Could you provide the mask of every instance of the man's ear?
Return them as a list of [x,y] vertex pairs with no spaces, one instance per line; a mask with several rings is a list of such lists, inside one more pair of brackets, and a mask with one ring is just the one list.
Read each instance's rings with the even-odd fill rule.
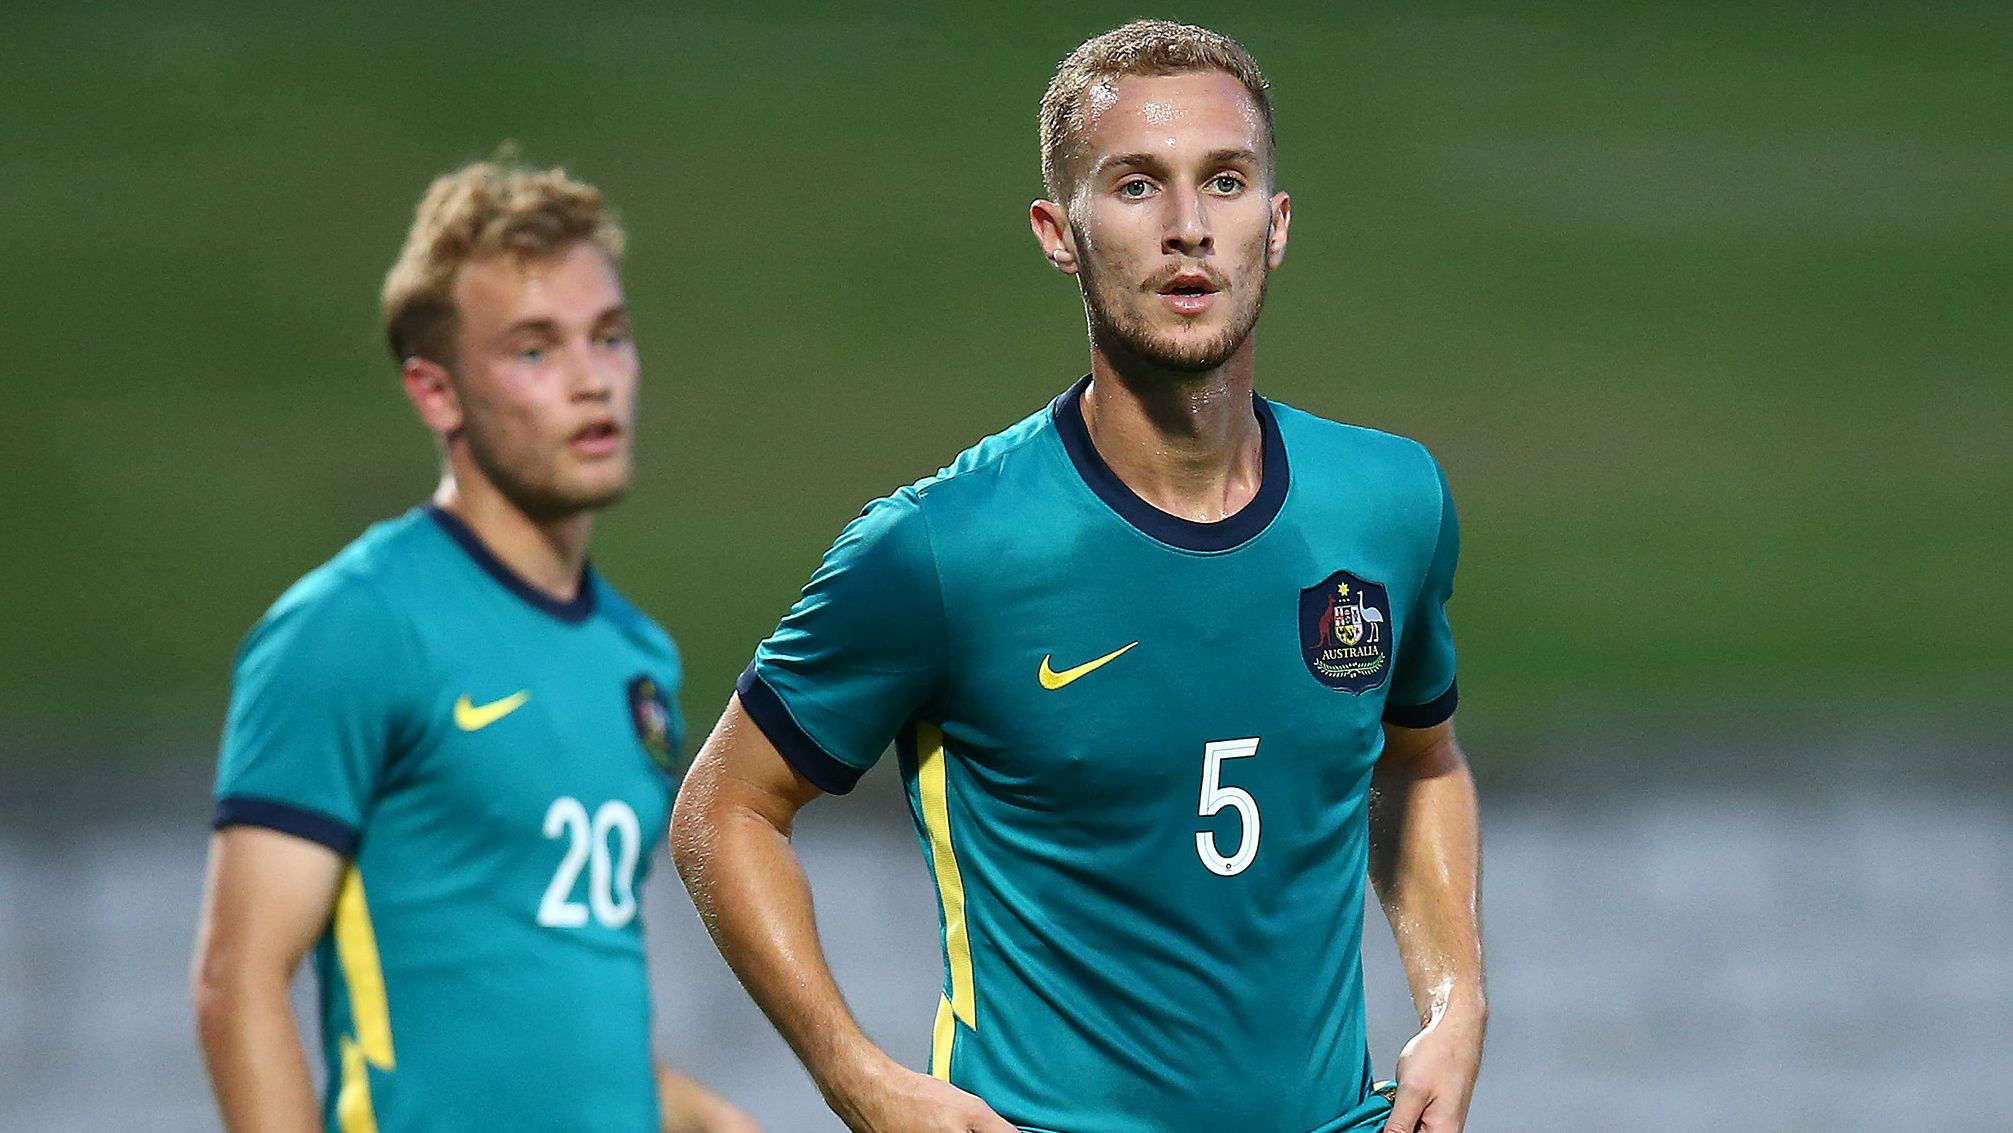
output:
[[1277,269],[1283,261],[1288,239],[1291,212],[1289,195],[1283,192],[1274,193],[1270,203],[1271,215],[1267,239],[1267,269]]
[[416,355],[407,358],[402,365],[402,385],[419,418],[428,429],[444,439],[459,431],[463,422],[462,408],[449,371],[441,364]]
[[1031,228],[1048,261],[1058,270],[1068,275],[1077,275],[1080,269],[1074,238],[1064,207],[1056,202],[1043,199],[1032,202],[1030,209]]

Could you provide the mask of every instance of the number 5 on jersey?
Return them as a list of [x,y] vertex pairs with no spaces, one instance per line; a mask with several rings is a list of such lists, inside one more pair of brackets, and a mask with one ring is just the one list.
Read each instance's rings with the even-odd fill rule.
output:
[[1243,828],[1234,854],[1226,857],[1219,851],[1214,831],[1204,830],[1195,832],[1195,845],[1200,861],[1214,873],[1226,877],[1238,874],[1250,865],[1258,849],[1260,834],[1260,817],[1257,803],[1250,793],[1240,787],[1221,785],[1220,777],[1224,761],[1255,755],[1261,739],[1253,738],[1213,741],[1205,745],[1198,816],[1211,817],[1227,807],[1237,810]]

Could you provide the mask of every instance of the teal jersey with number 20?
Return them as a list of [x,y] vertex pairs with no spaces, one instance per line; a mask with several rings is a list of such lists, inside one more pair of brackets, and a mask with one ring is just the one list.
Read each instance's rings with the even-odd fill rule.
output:
[[477,1133],[505,1129],[602,1133],[655,1133],[659,1117],[650,1050],[651,1011],[637,900],[649,858],[667,825],[670,760],[683,732],[674,704],[682,673],[671,638],[588,570],[575,600],[562,603],[524,584],[450,514],[428,507],[376,526],[281,597],[250,634],[239,656],[216,784],[216,825],[259,825],[319,842],[348,859],[330,921],[315,951],[329,1087],[324,1120],[331,1133]]
[[946,972],[930,1067],[1027,1131],[1153,1133],[1202,1128],[1255,1133],[1324,1133],[1376,1129],[1390,1104],[1373,1086],[1363,1016],[1360,958],[1367,848],[1367,793],[1386,723],[1425,728],[1451,717],[1456,699],[1452,640],[1444,612],[1457,558],[1457,525],[1441,471],[1418,443],[1253,399],[1263,439],[1263,481],[1252,503],[1220,523],[1182,521],[1140,501],[1099,458],[1083,422],[1082,381],[1041,412],[970,449],[939,474],[873,503],[846,530],[738,684],[744,708],[799,771],[827,791],[845,792],[893,739],[939,900]]

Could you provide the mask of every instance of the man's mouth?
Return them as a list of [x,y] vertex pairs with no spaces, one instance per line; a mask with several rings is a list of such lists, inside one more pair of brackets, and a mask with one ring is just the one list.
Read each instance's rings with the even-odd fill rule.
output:
[[1184,271],[1176,274],[1164,282],[1156,289],[1166,307],[1178,315],[1188,318],[1194,318],[1209,310],[1221,288],[1211,276],[1199,271]]
[[610,455],[617,449],[622,433],[620,426],[611,418],[604,418],[589,423],[574,432],[569,439],[569,446],[580,455],[594,457]]

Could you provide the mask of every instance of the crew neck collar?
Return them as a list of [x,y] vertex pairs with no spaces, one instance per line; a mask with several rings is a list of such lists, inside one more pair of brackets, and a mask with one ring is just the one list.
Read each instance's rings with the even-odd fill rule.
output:
[[538,611],[566,623],[575,624],[585,621],[595,611],[595,577],[591,564],[584,564],[576,596],[569,601],[562,601],[533,586],[499,560],[463,521],[436,504],[430,502],[423,506],[426,513],[476,564],[515,596]]
[[1254,392],[1251,401],[1261,429],[1261,482],[1254,498],[1236,513],[1215,522],[1202,522],[1185,519],[1160,510],[1134,493],[1105,462],[1092,441],[1080,406],[1092,377],[1086,374],[1053,402],[1052,418],[1067,454],[1086,485],[1121,518],[1147,536],[1174,547],[1197,552],[1216,552],[1234,549],[1262,532],[1281,511],[1290,481],[1287,456],[1272,409],[1266,400]]

